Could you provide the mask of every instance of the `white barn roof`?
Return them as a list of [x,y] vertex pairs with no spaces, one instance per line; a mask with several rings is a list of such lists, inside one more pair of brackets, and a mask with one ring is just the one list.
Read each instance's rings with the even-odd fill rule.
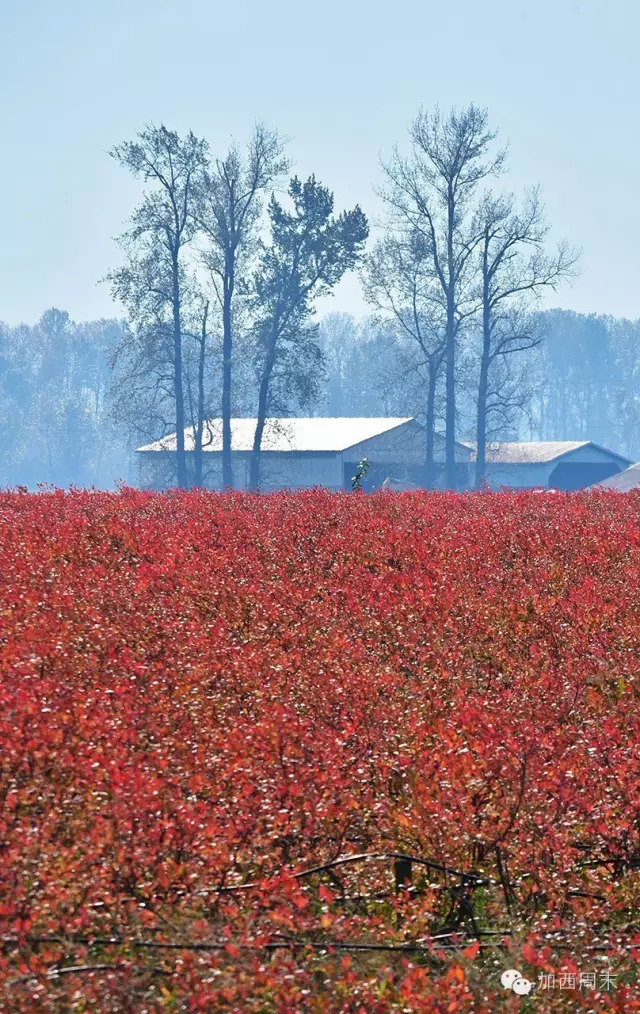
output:
[[569,452],[588,445],[589,441],[534,441],[530,442],[509,442],[491,443],[487,445],[486,458],[487,462],[504,463],[544,463],[552,461]]
[[[412,417],[303,417],[299,418],[270,418],[266,420],[262,441],[262,451],[293,452],[339,452],[412,421]],[[232,451],[252,451],[257,420],[253,418],[233,418],[231,422]],[[203,450],[209,452],[222,452],[222,419],[206,420],[203,438]],[[138,452],[176,451],[176,434],[172,433],[157,441],[138,448]],[[188,427],[185,431],[185,449],[191,452],[194,448],[194,427]]]
[[[518,442],[491,442],[487,444],[486,453],[486,462],[498,464],[538,464],[551,462],[581,448],[592,447],[623,462],[628,460],[622,456],[599,446],[590,441],[540,441]],[[475,445],[468,445],[473,447],[473,461],[476,457]]]
[[640,489],[640,463],[636,463],[624,470],[610,477],[589,488],[598,489],[602,488],[616,490],[620,492],[627,492],[636,489]]

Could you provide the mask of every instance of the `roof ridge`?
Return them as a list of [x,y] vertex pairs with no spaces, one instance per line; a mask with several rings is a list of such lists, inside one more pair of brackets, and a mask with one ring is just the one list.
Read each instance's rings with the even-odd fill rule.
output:
[[[262,445],[264,451],[332,452],[338,453],[417,420],[412,416],[268,416],[265,420],[265,438]],[[257,417],[235,416],[231,418],[232,446],[233,451],[247,452],[251,450]],[[218,416],[203,420],[205,433],[209,438],[202,449],[209,452],[221,450],[220,442],[222,418]],[[176,449],[176,431],[135,449],[140,453],[165,451],[173,453]],[[186,451],[193,451],[195,428],[193,424],[184,428]]]

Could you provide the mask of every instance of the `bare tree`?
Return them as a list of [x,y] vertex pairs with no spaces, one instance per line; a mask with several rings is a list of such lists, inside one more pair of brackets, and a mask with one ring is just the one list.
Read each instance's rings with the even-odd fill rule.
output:
[[[131,438],[147,443],[175,430],[175,370],[174,337],[170,292],[167,275],[153,254],[147,258],[138,258],[117,272],[118,295],[126,308],[128,321],[112,354],[112,380],[109,399],[113,417],[130,428]],[[193,277],[183,274],[180,281],[181,304],[181,376],[184,395],[184,427],[192,426],[193,436],[193,471],[187,468],[188,482],[201,483],[203,423],[207,416],[207,407],[213,404],[216,375],[206,367],[214,350],[213,339],[208,324],[209,317],[207,302]],[[175,483],[175,455],[172,455],[173,474],[166,468],[161,479],[168,485]],[[184,449],[188,466],[190,457]]]
[[486,419],[486,441],[488,447],[493,442],[499,442],[506,439],[516,439],[525,419],[530,428],[532,420],[531,403],[536,389],[535,378],[531,376],[526,362],[506,358],[496,361],[490,374],[487,390]]
[[506,151],[491,152],[497,134],[489,129],[487,111],[471,105],[462,111],[452,110],[444,119],[437,109],[433,115],[421,110],[410,129],[411,153],[405,158],[396,150],[390,162],[384,166],[386,181],[382,196],[390,212],[390,226],[422,233],[431,259],[445,321],[445,380],[446,388],[445,441],[447,484],[453,488],[456,484],[455,426],[456,422],[456,348],[461,326],[473,311],[473,255],[481,237],[474,231],[471,205],[482,180],[501,172]]
[[175,410],[177,483],[182,488],[188,484],[184,436],[185,422],[183,368],[183,287],[185,280],[184,249],[193,239],[196,227],[194,216],[202,173],[206,164],[207,144],[190,132],[184,139],[162,125],[158,127],[152,125],[139,133],[136,140],[115,147],[110,154],[137,178],[153,185],[131,217],[131,227],[120,240],[128,256],[127,266],[109,275],[114,295],[123,300],[134,323],[144,319],[146,327],[151,315],[161,319],[166,308],[169,312],[172,347],[173,395]]
[[[499,411],[495,388],[491,390],[490,373],[496,362],[514,354],[529,351],[543,340],[538,320],[531,312],[531,302],[546,289],[553,289],[574,272],[579,255],[563,241],[552,256],[543,249],[549,232],[539,191],[536,187],[527,194],[522,208],[518,210],[513,195],[500,196],[486,195],[476,217],[476,232],[482,237],[479,244],[481,281],[482,339],[479,371],[476,428],[476,485],[481,485],[485,479],[486,461],[487,421],[489,413]],[[505,405],[514,398],[512,390],[505,390]]]
[[204,175],[198,222],[209,243],[203,257],[211,274],[222,315],[222,487],[233,487],[231,443],[232,380],[232,357],[234,341],[234,305],[239,285],[246,292],[251,258],[253,252],[261,210],[261,196],[289,167],[283,155],[283,142],[277,133],[258,123],[245,155],[234,144],[224,159],[215,160]]
[[423,233],[415,228],[403,234],[388,236],[378,243],[365,262],[363,277],[365,296],[374,306],[390,315],[399,339],[409,340],[417,346],[418,358],[412,357],[413,370],[420,373],[426,369],[426,394],[424,405],[426,424],[425,484],[428,489],[435,483],[435,416],[436,390],[446,352],[446,320],[434,272],[430,247]]
[[[175,369],[170,280],[152,248],[141,253],[128,247],[126,264],[108,276],[114,294],[125,307],[127,321],[112,358],[113,380],[111,402],[113,413],[127,421],[137,437],[152,440],[172,430],[175,423]],[[184,295],[184,279],[181,288],[181,303]]]
[[200,487],[203,482],[203,454],[205,435],[206,407],[205,384],[205,376],[206,354],[209,341],[208,325],[209,311],[209,299],[202,298],[199,310],[199,329],[194,332],[192,336],[196,342],[197,350],[196,379],[196,395],[194,399],[190,371],[186,371],[186,380],[193,432],[193,444],[194,485]]

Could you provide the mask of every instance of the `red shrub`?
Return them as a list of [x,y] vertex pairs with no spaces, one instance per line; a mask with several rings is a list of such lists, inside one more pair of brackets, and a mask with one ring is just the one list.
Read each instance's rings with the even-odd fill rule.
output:
[[0,998],[5,1010],[372,1012],[495,1011],[521,1003],[499,980],[510,966],[537,980],[536,1010],[638,1010],[640,822],[638,675],[640,667],[640,500],[634,495],[275,494],[267,496],[197,492],[162,495],[125,490],[117,495],[85,492],[1,495],[0,688]]

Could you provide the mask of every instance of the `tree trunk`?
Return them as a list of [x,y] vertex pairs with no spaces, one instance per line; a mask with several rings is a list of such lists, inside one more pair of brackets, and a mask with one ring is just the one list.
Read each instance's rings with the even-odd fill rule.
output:
[[185,421],[182,364],[182,345],[178,256],[175,252],[172,258],[172,298],[174,342],[174,390],[176,406],[176,449],[177,481],[178,487],[184,488],[188,486],[184,434]]
[[435,482],[435,467],[434,454],[435,432],[435,397],[438,369],[437,365],[430,362],[429,367],[426,414],[426,449],[425,472],[425,485],[426,489],[433,489]]
[[207,321],[209,304],[207,301],[204,306],[200,342],[198,369],[198,401],[197,422],[195,432],[194,459],[194,482],[197,487],[202,486],[203,466],[203,452],[202,447],[203,443],[204,417],[204,379],[206,336]]
[[249,487],[252,491],[258,489],[260,478],[260,465],[261,443],[266,417],[270,379],[275,360],[275,339],[269,347],[266,358],[260,385],[258,405],[258,415],[250,465]]
[[486,247],[485,249],[485,268],[483,286],[483,339],[478,389],[476,432],[476,453],[475,484],[477,488],[481,487],[485,479],[486,473],[486,442],[488,379],[491,353],[491,309],[489,303],[488,278],[486,272]]
[[455,316],[455,274],[453,240],[455,225],[455,198],[450,191],[448,198],[447,247],[448,271],[448,282],[446,294],[447,303],[446,338],[445,363],[446,369],[445,449],[447,486],[454,490],[456,486],[455,432],[455,341],[456,337]]
[[480,371],[478,391],[476,437],[476,451],[475,484],[477,488],[481,487],[486,477],[486,435],[487,413],[488,371],[488,359],[483,348]]
[[235,275],[235,265],[232,258],[227,257],[223,290],[223,366],[222,389],[222,484],[223,488],[233,488],[231,417],[232,355],[232,328],[231,313]]
[[446,361],[446,397],[445,432],[446,481],[449,488],[455,489],[456,485],[455,432],[455,322],[453,318],[453,301],[449,297],[447,312]]

